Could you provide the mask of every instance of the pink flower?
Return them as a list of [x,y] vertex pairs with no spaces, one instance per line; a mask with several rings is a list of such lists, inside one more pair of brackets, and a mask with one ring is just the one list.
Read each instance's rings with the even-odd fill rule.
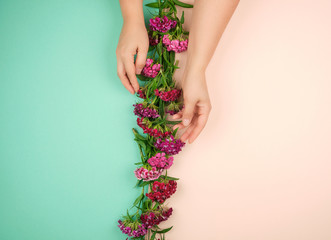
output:
[[147,230],[144,224],[139,223],[138,221],[134,222],[130,222],[127,220],[126,220],[123,222],[122,220],[118,220],[119,225],[117,226],[121,229],[122,233],[126,234],[130,237],[134,237],[137,238],[143,236],[147,234]]
[[165,46],[166,46],[168,52],[169,51],[173,51],[177,53],[179,53],[187,50],[188,45],[188,41],[187,39],[182,41],[178,40],[179,39],[171,40],[169,39],[169,35],[167,34],[168,35],[164,35],[162,41]]
[[157,169],[156,167],[152,167],[152,169],[150,170],[145,169],[147,168],[142,167],[141,168],[137,168],[134,172],[137,179],[145,181],[150,181],[155,180],[159,178],[163,171],[163,169]]
[[168,169],[172,166],[173,162],[173,157],[171,156],[167,158],[165,154],[166,153],[157,153],[156,155],[148,159],[147,162],[153,167],[155,167],[161,169]]
[[160,64],[153,64],[153,59],[147,59],[146,62],[145,66],[142,71],[142,75],[150,78],[155,78],[158,74],[160,70],[161,66]]
[[171,134],[171,136],[164,139],[158,138],[154,144],[155,147],[161,151],[164,152],[169,155],[174,155],[179,153],[182,149],[182,147],[186,144],[179,139],[175,139]]
[[177,23],[177,21],[169,19],[167,18],[169,17],[165,16],[162,18],[157,17],[150,19],[150,29],[154,31],[165,32],[166,32],[175,27],[176,27]]
[[181,90],[173,89],[169,91],[161,91],[158,89],[155,90],[155,95],[159,97],[162,100],[167,102],[169,101],[173,101],[177,100],[180,96],[181,94]]
[[148,107],[143,107],[145,106],[141,103],[139,104],[134,104],[134,114],[137,116],[141,117],[158,118],[160,116],[157,111],[156,109]]

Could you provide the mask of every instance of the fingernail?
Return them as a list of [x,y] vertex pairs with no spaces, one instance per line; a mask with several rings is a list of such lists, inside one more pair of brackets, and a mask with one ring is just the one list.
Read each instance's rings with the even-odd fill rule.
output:
[[183,125],[186,126],[188,126],[190,122],[190,120],[188,119],[184,119],[183,121]]
[[137,69],[136,72],[136,74],[140,74],[142,70],[143,69]]

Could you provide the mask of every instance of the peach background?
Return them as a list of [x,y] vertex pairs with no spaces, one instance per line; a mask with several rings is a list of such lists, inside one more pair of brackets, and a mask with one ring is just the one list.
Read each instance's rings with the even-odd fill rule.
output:
[[331,1],[327,0],[249,0],[241,1],[223,36],[207,71],[207,77],[213,109],[208,123],[203,133],[192,145],[187,145],[185,149],[176,159],[170,174],[180,178],[178,191],[168,202],[176,211],[164,226],[175,226],[166,239],[216,240],[331,240],[331,147],[331,81],[331,46],[331,34],[330,21]]

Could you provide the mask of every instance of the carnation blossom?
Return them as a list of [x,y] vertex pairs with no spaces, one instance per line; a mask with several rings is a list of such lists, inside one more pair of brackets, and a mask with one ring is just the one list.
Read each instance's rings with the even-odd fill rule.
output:
[[188,39],[184,40],[181,41],[177,39],[171,40],[169,39],[169,35],[167,34],[168,35],[164,35],[162,41],[165,46],[166,46],[168,52],[169,51],[173,51],[177,53],[183,52],[187,50],[188,46]]
[[145,92],[141,89],[140,88],[137,92],[138,97],[139,97],[143,99],[147,99],[146,98]]
[[173,162],[173,157],[171,156],[167,158],[165,153],[157,153],[156,155],[148,159],[147,162],[153,167],[159,168],[162,169],[168,169],[172,166]]
[[120,220],[118,221],[119,225],[118,226],[124,234],[126,234],[130,237],[138,238],[147,234],[147,227],[145,227],[145,224],[142,224],[136,221],[137,222],[132,222],[127,220],[123,222],[124,221]]
[[176,101],[181,95],[181,90],[175,89],[173,89],[169,91],[162,91],[158,89],[155,90],[155,95],[159,97],[162,100],[167,102],[170,101]]
[[165,108],[165,113],[167,113],[171,115],[173,115],[177,113],[183,109],[183,105],[182,103],[172,102],[167,106],[166,110]]
[[171,197],[171,195],[175,193],[177,188],[177,182],[173,180],[169,180],[168,182],[161,182],[157,181],[153,182],[153,185],[152,190],[150,193],[146,193],[146,196],[149,198],[153,201],[157,201],[157,202],[162,204],[165,200]]
[[158,36],[154,37],[153,38],[150,34],[149,36],[149,44],[152,46],[156,46],[159,42],[159,37]]
[[151,78],[155,78],[158,74],[161,68],[161,65],[159,64],[153,64],[153,59],[147,59],[144,67],[141,74],[144,76]]
[[163,171],[163,169],[157,169],[156,167],[152,167],[151,171],[143,167],[139,167],[141,168],[137,168],[134,172],[135,175],[138,180],[149,181],[155,180],[159,178]]
[[175,27],[176,27],[177,23],[177,21],[169,19],[167,16],[163,16],[163,18],[158,17],[152,18],[150,20],[150,29],[154,31],[162,32],[166,32]]
[[174,136],[171,135],[171,136],[164,139],[160,138],[158,138],[154,144],[155,147],[161,151],[164,152],[169,155],[174,155],[179,153],[184,145],[186,144],[179,139],[175,139]]
[[144,107],[142,103],[139,104],[134,104],[134,114],[137,116],[141,117],[158,118],[160,116],[155,108]]
[[163,132],[155,128],[149,128],[144,122],[149,121],[144,119],[146,118],[137,118],[137,125],[142,128],[144,133],[146,133],[151,136],[155,138],[163,137],[163,138],[171,135],[172,133],[171,131],[167,131]]
[[162,208],[158,208],[157,210],[152,211],[152,210],[145,213],[140,216],[141,221],[147,229],[151,228],[159,224],[163,221],[166,221],[172,214],[173,210],[174,209],[170,208],[167,210],[163,210]]

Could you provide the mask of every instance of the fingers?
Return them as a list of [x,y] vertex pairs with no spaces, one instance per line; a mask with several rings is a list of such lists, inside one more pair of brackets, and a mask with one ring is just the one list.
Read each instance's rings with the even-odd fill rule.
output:
[[196,125],[195,125],[193,130],[192,130],[187,138],[189,143],[191,144],[198,136],[201,132],[205,126],[207,122],[208,118],[208,115],[200,115],[197,120],[197,121]]
[[184,104],[185,108],[183,110],[183,114],[182,118],[183,120],[183,124],[186,128],[191,123],[194,113],[196,102],[188,100],[186,102],[184,98]]
[[148,47],[149,46],[145,47],[138,48],[137,59],[136,57],[135,68],[135,73],[137,74],[141,74],[141,72],[143,68],[145,65],[147,57]]
[[[182,141],[187,141],[191,144],[199,135],[204,128],[208,120],[211,109],[210,103],[206,102],[207,103],[200,104],[198,103],[196,107],[198,109],[194,113],[193,117],[188,127],[182,135],[181,138]],[[175,125],[173,128],[174,129],[178,128],[178,130],[185,128],[185,127],[182,121],[181,123]],[[172,116],[176,119],[181,118],[182,114],[182,112],[180,112]]]
[[127,77],[125,69],[123,63],[118,58],[117,63],[117,73],[122,83],[127,90],[132,94],[134,94],[135,91],[134,90],[131,84],[130,83],[129,79]]
[[137,80],[137,78],[135,72],[134,57],[132,56],[128,57],[127,56],[125,60],[124,61],[124,65],[126,73],[133,88],[136,93],[139,89],[139,84]]
[[209,101],[206,101],[206,102],[198,104],[198,113],[197,111],[198,116],[196,120],[196,124],[194,129],[193,130],[190,134],[188,138],[188,142],[191,143],[197,138],[205,126],[208,120],[209,115],[211,110],[211,106]]
[[184,143],[190,136],[192,132],[192,130],[193,132],[196,126],[196,118],[194,118],[191,123],[190,126],[185,130],[186,131],[182,134],[181,139]]
[[182,118],[183,113],[181,112],[179,112],[175,114],[172,116],[172,119],[176,120]]

